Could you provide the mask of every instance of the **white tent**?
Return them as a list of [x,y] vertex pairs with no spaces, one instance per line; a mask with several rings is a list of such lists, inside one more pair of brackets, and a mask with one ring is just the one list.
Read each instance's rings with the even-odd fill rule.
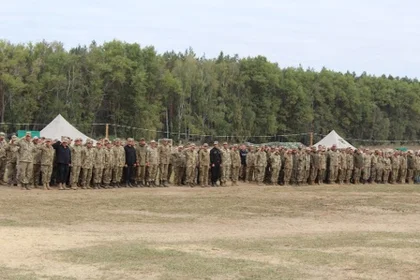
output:
[[43,137],[60,140],[62,136],[67,136],[73,139],[78,138],[82,138],[84,142],[89,138],[89,137],[84,134],[77,129],[67,121],[60,113],[59,115],[45,127],[40,131],[40,136]]
[[317,146],[320,145],[324,146],[328,148],[332,147],[334,144],[339,149],[347,148],[349,147],[353,149],[355,149],[355,147],[353,146],[345,140],[333,130],[330,133],[317,143],[313,146],[319,147]]

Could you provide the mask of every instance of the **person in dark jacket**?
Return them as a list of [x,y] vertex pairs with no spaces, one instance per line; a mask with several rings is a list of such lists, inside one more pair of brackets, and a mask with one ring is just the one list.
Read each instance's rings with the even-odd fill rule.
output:
[[69,189],[66,187],[66,183],[68,176],[69,172],[69,168],[71,165],[71,151],[69,147],[68,146],[69,141],[67,138],[63,138],[62,141],[58,141],[52,145],[56,152],[57,175],[57,182],[60,190]]
[[248,152],[246,147],[245,145],[241,145],[239,153],[240,153],[241,163],[241,165],[239,179],[245,182],[246,180],[246,157]]
[[213,187],[216,186],[218,180],[220,180],[220,167],[222,163],[222,153],[219,148],[218,146],[218,142],[216,140],[213,147],[210,151],[210,155],[211,175],[211,183]]
[[127,139],[127,144],[124,148],[125,152],[125,161],[126,159],[124,170],[125,168],[125,177],[126,187],[133,187],[134,182],[133,181],[134,170],[135,170],[137,159],[136,154],[136,150],[134,146],[134,139],[130,138]]

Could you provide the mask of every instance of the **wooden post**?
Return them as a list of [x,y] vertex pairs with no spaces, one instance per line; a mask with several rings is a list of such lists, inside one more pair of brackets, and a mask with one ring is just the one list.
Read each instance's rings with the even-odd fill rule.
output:
[[105,138],[109,139],[108,138],[109,136],[109,125],[107,122],[106,127],[105,135],[106,133]]

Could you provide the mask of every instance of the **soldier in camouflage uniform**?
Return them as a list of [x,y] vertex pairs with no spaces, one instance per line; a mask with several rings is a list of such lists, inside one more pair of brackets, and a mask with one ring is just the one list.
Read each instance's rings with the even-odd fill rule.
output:
[[364,167],[364,160],[363,155],[360,149],[358,149],[354,155],[354,172],[353,176],[354,184],[358,184],[360,183],[361,173]]
[[256,181],[259,186],[263,184],[264,177],[265,173],[265,169],[267,164],[267,160],[266,153],[264,147],[260,147],[260,149],[256,152],[255,157],[255,161]]
[[362,176],[363,182],[364,184],[369,182],[370,177],[371,173],[371,166],[372,158],[371,153],[369,149],[365,149],[365,153],[363,154],[364,162],[364,167],[362,172]]
[[6,167],[7,162],[6,161],[6,152],[5,148],[7,145],[7,143],[5,139],[5,134],[4,132],[0,132],[0,184],[4,184],[3,183]]
[[221,186],[226,186],[227,181],[230,180],[231,172],[231,159],[230,150],[226,141],[225,143],[224,141],[223,146],[221,149],[222,155],[221,174]]
[[390,180],[390,173],[392,169],[391,155],[387,154],[386,154],[383,159],[384,166],[383,179],[384,180],[382,180],[384,184],[388,184],[388,183]]
[[320,167],[320,159],[319,152],[317,151],[315,146],[314,145],[311,149],[310,160],[310,172],[309,185],[313,185],[315,182],[318,175],[318,171]]
[[38,188],[39,184],[39,180],[41,175],[41,151],[42,150],[38,149],[42,144],[42,140],[35,136],[32,141],[33,141],[34,146],[37,148],[36,152],[34,153],[33,166],[33,176],[31,181],[32,185],[34,188]]
[[7,167],[6,168],[7,172],[5,181],[7,182],[9,186],[12,186],[17,183],[17,159],[19,147],[16,145],[16,141],[18,141],[18,138],[14,135],[13,135],[9,144],[5,147]]
[[345,149],[342,149],[339,154],[339,171],[338,178],[339,184],[344,184],[345,178],[346,180],[347,170],[347,154]]
[[55,154],[55,149],[51,146],[52,140],[48,138],[49,139],[46,139],[44,144],[39,145],[38,148],[41,152],[40,157],[42,180],[43,189],[46,190],[50,190],[50,183],[52,172],[53,165]]
[[254,146],[250,146],[250,148],[246,158],[246,179],[247,183],[251,182],[254,180],[255,166],[255,148]]
[[306,155],[305,151],[302,150],[302,147],[300,147],[298,153],[297,151],[296,156],[294,160],[296,159],[296,163],[295,168],[296,168],[295,175],[296,173],[295,183],[298,185],[302,185],[305,177],[306,159]]
[[147,159],[148,159],[149,176],[148,180],[149,182],[149,186],[153,187],[157,187],[156,182],[157,174],[159,163],[159,155],[157,147],[157,144],[155,140],[150,141],[150,146],[148,149]]
[[114,154],[112,148],[112,144],[109,142],[107,142],[104,149],[104,163],[103,176],[102,180],[103,182],[104,188],[108,189],[111,188],[110,183],[111,183],[112,175],[112,171],[114,164]]
[[238,186],[237,181],[238,183],[239,178],[239,174],[241,166],[241,157],[237,145],[233,145],[231,153],[231,159],[232,167],[231,172],[232,182],[232,186]]
[[400,161],[398,152],[395,152],[393,156],[390,158],[391,162],[391,173],[390,182],[391,184],[395,184],[396,183],[398,179],[398,175],[399,171]]
[[338,174],[339,166],[339,153],[337,150],[336,144],[331,147],[331,149],[328,154],[329,169],[327,170],[329,171],[328,176],[328,183],[331,184],[336,183]]
[[195,149],[195,144],[191,143],[184,151],[186,166],[186,182],[190,187],[194,187],[195,176],[196,162],[197,159]]
[[203,187],[208,187],[209,172],[210,162],[210,156],[207,143],[205,143],[199,151],[198,154],[199,175],[199,182],[202,188]]
[[292,174],[294,164],[293,159],[294,159],[293,154],[293,150],[287,150],[284,154],[284,161],[283,165],[284,175],[284,185],[287,186],[291,184]]
[[415,156],[411,150],[410,149],[407,153],[407,180],[408,184],[413,184],[414,182],[415,161]]
[[279,179],[279,174],[282,166],[282,162],[280,152],[278,147],[276,147],[270,156],[271,170],[271,178],[270,183],[273,185],[278,185]]
[[171,150],[170,146],[168,144],[168,139],[163,139],[162,143],[163,144],[158,147],[159,163],[159,177],[160,175],[159,183],[161,186],[168,187],[167,183],[166,183],[168,176],[168,169],[170,160]]
[[407,171],[407,161],[406,154],[402,152],[400,154],[400,158],[399,175],[398,181],[400,184],[404,184],[406,183]]
[[376,183],[376,179],[378,170],[378,158],[379,152],[377,149],[371,156],[371,170],[370,179],[370,183]]
[[350,148],[348,149],[347,150],[346,158],[347,162],[347,169],[345,182],[346,184],[350,184],[353,175],[354,165],[354,153],[352,149]]
[[33,177],[33,165],[34,153],[36,152],[36,148],[31,140],[31,133],[27,132],[24,138],[20,140],[16,143],[19,148],[18,158],[19,160],[19,180],[20,186],[24,189],[30,190],[29,184]]
[[318,172],[318,177],[317,175],[319,185],[325,182],[326,177],[327,163],[327,155],[323,146],[318,147],[319,153],[320,166]]
[[91,183],[93,171],[93,167],[95,155],[95,147],[94,149],[92,140],[88,139],[86,142],[86,146],[82,151],[82,179],[81,181],[82,189],[91,189]]
[[147,159],[148,153],[148,147],[144,138],[141,138],[139,142],[135,147],[138,167],[137,168],[137,174],[136,183],[140,185],[140,186],[144,186],[148,185],[146,177],[146,169],[148,162],[148,157]]
[[124,148],[121,144],[121,140],[117,138],[114,142],[114,146],[112,148],[114,163],[112,167],[112,185],[115,189],[116,188],[120,187],[120,184],[122,180],[123,170],[125,163],[125,152]]
[[100,189],[101,187],[102,182],[103,174],[105,159],[105,150],[102,146],[102,145],[101,141],[98,141],[96,145],[93,162],[93,174],[94,188],[96,189]]
[[382,181],[384,169],[384,163],[383,152],[379,151],[377,156],[376,171],[376,177],[375,179],[376,183],[381,183],[384,181]]
[[84,141],[80,138],[76,138],[73,146],[72,144],[70,147],[72,160],[71,164],[73,165],[71,167],[70,182],[71,187],[73,190],[77,190],[79,181],[80,174],[82,163],[82,152],[84,148],[82,145],[82,141]]
[[183,146],[178,146],[177,150],[172,153],[173,162],[174,162],[173,166],[174,170],[174,183],[177,187],[182,185],[182,180],[184,176],[185,172],[185,165],[186,165],[184,152],[183,151]]

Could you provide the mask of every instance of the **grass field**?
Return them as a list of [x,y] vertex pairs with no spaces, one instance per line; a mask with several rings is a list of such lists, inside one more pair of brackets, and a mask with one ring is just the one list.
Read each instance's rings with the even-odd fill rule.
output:
[[400,185],[277,187],[260,187],[243,183],[238,187],[195,189],[180,187],[149,189],[132,189],[61,191],[22,190],[0,186],[0,279],[229,279],[420,279],[420,185]]

